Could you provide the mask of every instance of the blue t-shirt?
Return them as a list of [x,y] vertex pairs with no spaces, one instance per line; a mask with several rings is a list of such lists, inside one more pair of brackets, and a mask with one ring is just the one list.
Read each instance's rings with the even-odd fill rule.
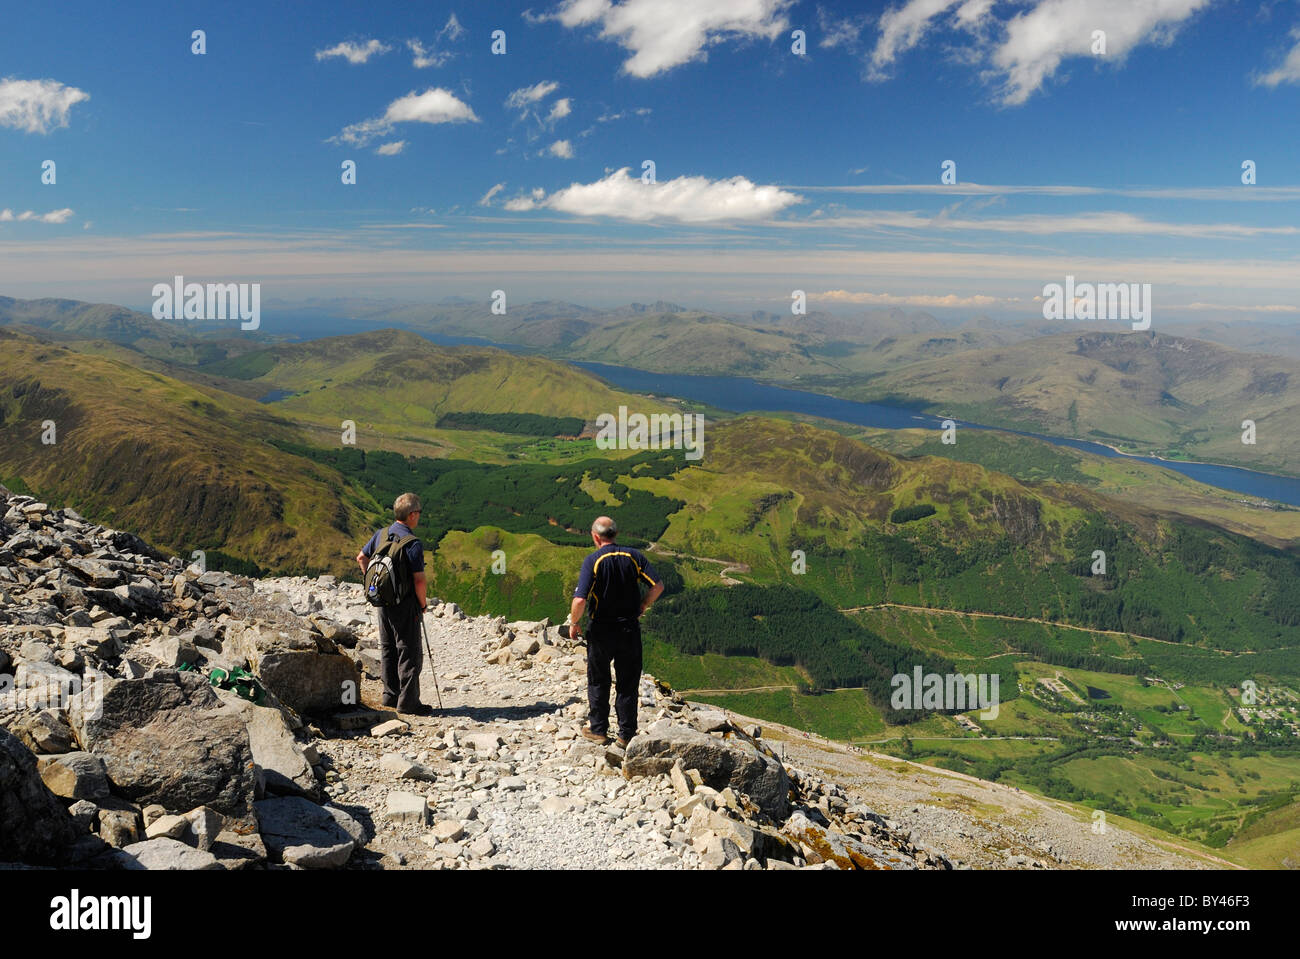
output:
[[[403,523],[399,521],[394,523],[386,530],[378,530],[361,550],[366,557],[372,557],[380,545],[380,538],[383,534],[385,542],[391,536],[399,539],[411,534],[411,530]],[[410,571],[414,574],[423,572],[425,568],[422,543],[418,538],[407,545],[404,551]]]
[[584,560],[574,598],[585,598],[590,605],[589,612],[593,622],[606,622],[621,619],[637,619],[641,602],[640,584],[643,580],[652,586],[661,582],[644,555],[638,550],[611,542],[590,554]]

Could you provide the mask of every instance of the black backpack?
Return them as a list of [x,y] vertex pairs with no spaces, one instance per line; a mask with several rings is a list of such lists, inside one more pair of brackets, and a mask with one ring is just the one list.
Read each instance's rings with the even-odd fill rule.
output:
[[405,555],[405,548],[417,538],[412,533],[398,539],[390,530],[387,541],[378,545],[366,569],[363,579],[366,601],[375,607],[390,607],[398,605],[407,597],[412,578]]

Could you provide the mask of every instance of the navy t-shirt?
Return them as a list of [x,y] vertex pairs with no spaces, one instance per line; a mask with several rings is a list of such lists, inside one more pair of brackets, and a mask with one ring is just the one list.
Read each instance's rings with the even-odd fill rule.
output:
[[640,584],[643,580],[652,586],[661,582],[646,558],[640,551],[611,542],[590,554],[584,560],[574,597],[587,599],[592,621],[608,622],[620,619],[637,619],[641,602]]
[[[362,549],[362,553],[368,557],[372,557],[380,545],[380,537],[383,536],[386,543],[390,533],[394,537],[399,539],[411,534],[411,530],[403,523],[399,521],[394,523],[386,530],[378,530]],[[423,572],[425,568],[422,542],[418,538],[407,545],[404,551],[408,563],[408,567],[413,574]]]

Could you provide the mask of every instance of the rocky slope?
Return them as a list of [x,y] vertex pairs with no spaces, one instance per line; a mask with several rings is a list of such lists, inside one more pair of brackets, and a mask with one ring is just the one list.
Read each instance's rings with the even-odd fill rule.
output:
[[[547,625],[468,617],[452,602],[430,604],[424,698],[445,707],[432,719],[402,719],[379,709],[375,617],[355,586],[328,578],[255,581],[197,569],[158,554],[131,535],[0,490],[0,864],[138,869],[371,868],[949,869],[970,866],[1190,866],[1197,862],[1113,826],[1099,837],[1067,809],[1002,787],[810,740],[689,703],[648,676],[641,681],[641,731],[625,751],[580,738],[585,716],[585,652]],[[248,667],[266,694],[258,704],[210,682],[213,671]]]

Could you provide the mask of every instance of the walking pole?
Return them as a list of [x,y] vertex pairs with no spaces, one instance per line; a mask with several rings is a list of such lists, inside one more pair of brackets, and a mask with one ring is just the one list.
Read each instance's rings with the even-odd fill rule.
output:
[[423,637],[430,664],[430,668],[434,678],[439,710],[443,710],[443,706],[440,693],[440,684],[436,672],[434,661],[425,626],[424,614],[422,613],[420,619]]

